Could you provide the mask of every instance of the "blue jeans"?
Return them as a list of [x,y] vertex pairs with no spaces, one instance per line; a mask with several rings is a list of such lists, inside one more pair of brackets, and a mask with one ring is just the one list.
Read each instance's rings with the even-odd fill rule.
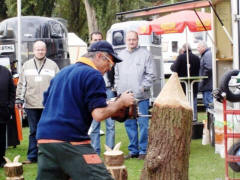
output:
[[27,159],[34,162],[35,161],[37,161],[38,153],[37,143],[36,136],[37,126],[41,116],[43,109],[25,109],[27,116],[29,127],[30,132],[29,137],[29,143],[27,155]]
[[[129,140],[129,144],[128,148],[129,152],[131,155],[146,154],[148,142],[148,134],[149,118],[147,117],[139,117],[136,119],[129,119],[125,121],[125,126],[126,130]],[[139,112],[144,115],[146,115],[148,114],[149,104],[149,100],[145,100],[138,102],[138,104]],[[139,128],[139,137],[138,134],[138,126]]]
[[193,121],[197,121],[198,119],[197,106],[197,96],[193,98],[193,104],[194,102],[193,107]]
[[[92,131],[90,135],[91,140],[91,144],[92,146],[99,155],[100,155],[101,151],[100,138],[100,129],[101,125],[100,122],[93,120],[91,126]],[[112,149],[114,148],[115,142],[115,121],[110,118],[109,118],[105,120],[106,124],[106,145]],[[107,88],[106,95],[107,93],[107,99],[114,97],[114,93],[110,90],[112,89]]]
[[203,102],[205,107],[208,108],[209,108],[209,103],[210,105],[213,101],[212,91],[205,91],[201,92],[203,93]]

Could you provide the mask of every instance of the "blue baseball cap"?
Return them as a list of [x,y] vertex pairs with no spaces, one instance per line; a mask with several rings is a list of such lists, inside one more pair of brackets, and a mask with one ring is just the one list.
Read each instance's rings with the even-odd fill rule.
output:
[[108,42],[104,40],[99,41],[93,43],[93,45],[92,43],[88,49],[88,52],[92,52],[101,51],[106,52],[111,55],[112,55],[113,59],[114,62],[117,63],[121,62],[122,60],[113,49],[112,45]]

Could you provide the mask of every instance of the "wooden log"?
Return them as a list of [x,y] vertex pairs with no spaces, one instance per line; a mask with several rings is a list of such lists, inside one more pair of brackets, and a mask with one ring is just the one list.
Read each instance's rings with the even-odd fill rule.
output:
[[104,161],[107,166],[119,166],[123,165],[124,161],[124,156],[122,151],[107,151],[105,152],[104,153]]
[[127,170],[125,165],[121,165],[123,166],[107,166],[108,171],[113,175],[111,176],[115,179],[113,180],[126,180],[128,179],[128,175]]
[[141,176],[141,180],[188,180],[189,155],[190,151],[190,146],[192,126],[192,110],[183,91],[176,73],[174,73],[165,85],[161,92],[155,101],[153,106],[151,124],[150,123],[148,142],[148,148],[147,155],[145,159],[144,166]]
[[9,164],[5,164],[4,167],[5,175],[8,177],[12,177],[21,176],[23,173],[23,167],[21,163],[13,163]]
[[19,155],[14,158],[13,162],[11,162],[8,158],[4,157],[5,161],[6,159],[6,164],[4,165],[4,169],[6,177],[6,180],[24,180],[23,173],[23,168],[22,163],[18,162],[20,157]]
[[18,177],[6,177],[6,180],[24,180],[24,177],[22,176]]
[[106,152],[105,150],[104,155],[104,162],[108,170],[111,174],[114,179],[117,180],[127,180],[128,176],[126,166],[124,166],[124,156],[123,152],[119,150],[120,148],[121,143],[117,143],[119,144],[116,144],[113,150],[107,146],[105,145]]

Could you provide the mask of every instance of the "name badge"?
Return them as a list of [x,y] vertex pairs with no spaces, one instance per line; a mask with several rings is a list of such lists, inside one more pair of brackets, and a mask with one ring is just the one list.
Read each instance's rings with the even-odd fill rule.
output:
[[35,82],[39,82],[42,81],[42,77],[40,76],[36,76],[35,78]]

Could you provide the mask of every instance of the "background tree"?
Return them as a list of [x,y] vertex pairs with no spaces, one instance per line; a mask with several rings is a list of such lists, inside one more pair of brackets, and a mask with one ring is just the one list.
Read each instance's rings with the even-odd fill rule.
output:
[[0,11],[0,21],[2,21],[2,20],[7,18],[7,8],[4,0],[0,0],[0,8],[1,6]]
[[70,32],[74,32],[80,36],[84,41],[87,41],[88,39],[88,26],[87,22],[86,17],[85,5],[84,5],[83,1],[75,0],[56,0],[56,4],[55,8],[53,12],[53,16],[57,17],[61,17],[67,20],[68,27],[68,31]]
[[[80,36],[84,41],[88,42],[89,33],[97,30],[102,32],[104,36],[111,25],[119,21],[115,15],[118,12],[126,11],[148,7],[161,4],[169,4],[169,3],[182,1],[184,0],[103,0],[105,1],[99,0],[22,0],[22,15],[35,15],[51,17],[60,17],[66,19],[68,23],[68,29],[70,32],[74,32]],[[17,0],[0,0],[1,7],[0,14],[0,20],[8,17],[12,17],[17,15]]]
[[88,28],[89,34],[91,34],[93,32],[98,31],[99,27],[98,29],[98,24],[96,16],[96,12],[93,1],[89,0],[84,0],[85,8],[87,16]]
[[[56,0],[22,0],[22,15],[33,15],[46,16],[50,17],[52,14]],[[8,17],[12,17],[17,15],[17,1],[15,0],[5,0],[5,3],[7,7],[7,13]]]

